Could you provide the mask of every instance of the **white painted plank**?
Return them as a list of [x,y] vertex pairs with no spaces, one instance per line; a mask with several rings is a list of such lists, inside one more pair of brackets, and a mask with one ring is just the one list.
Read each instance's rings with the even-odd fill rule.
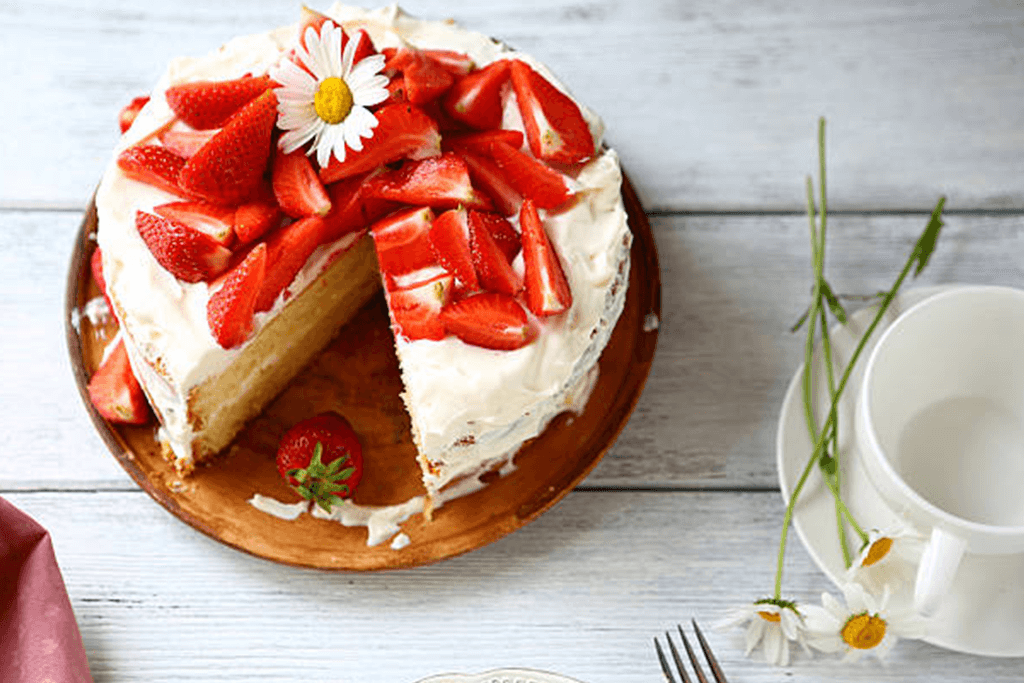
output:
[[[995,0],[943,3],[873,0],[815,3],[639,0],[635,2],[510,0],[457,5],[437,0],[410,0],[408,10],[423,17],[453,17],[467,26],[502,39],[543,59],[607,121],[609,132],[649,209],[800,209],[803,199],[801,180],[813,165],[815,121],[820,114],[829,117],[834,206],[853,209],[928,208],[937,192],[948,193],[951,208],[1023,208],[1018,179],[1024,175],[1024,61],[1024,6]],[[230,0],[215,3],[190,0],[161,5],[126,5],[118,0],[75,2],[13,0],[0,5],[0,62],[7,107],[0,145],[0,203],[8,205],[82,206],[92,192],[115,140],[115,112],[133,96],[149,89],[171,56],[210,52],[229,37],[292,22],[300,3]]]
[[[775,487],[774,450],[775,423],[786,386],[802,359],[802,338],[787,331],[803,310],[810,285],[806,219],[799,216],[709,216],[656,217],[652,222],[662,266],[663,308],[658,349],[652,373],[632,420],[606,457],[586,481],[585,486],[704,487]],[[0,300],[0,315],[6,333],[0,336],[0,403],[6,411],[0,462],[0,489],[133,487],[95,433],[73,383],[63,331],[63,291],[70,250],[81,216],[72,212],[0,212],[0,268],[9,295]],[[973,282],[1024,286],[1024,216],[951,215],[922,284]],[[927,220],[922,216],[841,215],[830,218],[827,276],[837,291],[860,295],[889,286]]]
[[[528,527],[492,545],[438,565],[409,571],[363,575],[322,573],[281,567],[228,549],[180,524],[140,493],[25,493],[6,496],[50,530],[96,681],[269,681],[410,682],[444,671],[474,672],[513,666],[553,670],[588,683],[646,683],[659,679],[651,638],[692,616],[709,626],[731,606],[758,598],[771,590],[782,505],[777,494],[576,492]],[[883,670],[875,661],[839,668],[832,659],[800,656],[784,670],[744,658],[740,632],[720,633],[707,633],[732,681],[769,682],[791,676],[800,681],[1018,681],[1020,661],[967,657],[920,643],[900,642]],[[831,587],[794,538],[784,583],[786,593],[798,600],[813,601]]]

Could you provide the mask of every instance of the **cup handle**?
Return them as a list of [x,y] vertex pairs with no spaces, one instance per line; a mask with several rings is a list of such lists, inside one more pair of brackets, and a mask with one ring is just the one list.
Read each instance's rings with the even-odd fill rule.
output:
[[967,545],[965,540],[935,526],[932,531],[930,540],[922,555],[917,573],[914,596],[914,607],[919,614],[926,617],[933,615],[950,586],[961,561]]

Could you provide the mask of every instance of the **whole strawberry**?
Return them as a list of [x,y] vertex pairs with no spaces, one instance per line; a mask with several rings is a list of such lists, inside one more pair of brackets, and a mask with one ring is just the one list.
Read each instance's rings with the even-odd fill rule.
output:
[[296,424],[285,433],[280,442],[276,458],[278,471],[288,484],[307,500],[313,501],[327,512],[340,499],[350,497],[361,479],[363,470],[361,446],[356,435],[347,420],[333,412],[325,412]]

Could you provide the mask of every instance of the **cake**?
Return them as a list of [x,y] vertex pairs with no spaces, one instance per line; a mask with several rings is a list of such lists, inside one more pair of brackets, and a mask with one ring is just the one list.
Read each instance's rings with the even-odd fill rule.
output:
[[[323,14],[305,10],[300,24],[232,40],[206,57],[174,59],[147,99],[136,103],[96,195],[101,272],[130,367],[157,419],[166,456],[183,475],[225,450],[235,437],[380,289],[384,289],[422,478],[428,494],[509,463],[518,449],[563,411],[582,411],[598,374],[598,361],[625,303],[631,239],[620,191],[621,173],[616,153],[602,144],[603,124],[538,61],[481,34],[444,22],[415,19],[394,6],[372,11],[336,5]],[[312,79],[317,95],[311,103],[298,96]],[[346,77],[324,77],[319,59]]]

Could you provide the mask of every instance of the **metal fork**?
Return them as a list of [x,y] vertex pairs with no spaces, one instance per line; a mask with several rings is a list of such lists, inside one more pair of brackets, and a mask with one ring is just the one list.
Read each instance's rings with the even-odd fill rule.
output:
[[[727,683],[727,680],[695,620],[691,620],[693,628],[716,683]],[[678,632],[699,683],[709,683],[709,680],[703,670],[681,626],[677,625]],[[687,674],[681,657],[668,631],[666,631],[665,636],[681,683],[693,683]],[[656,636],[654,642],[658,659],[663,672],[668,683],[677,683],[677,679],[673,677],[665,654]]]

